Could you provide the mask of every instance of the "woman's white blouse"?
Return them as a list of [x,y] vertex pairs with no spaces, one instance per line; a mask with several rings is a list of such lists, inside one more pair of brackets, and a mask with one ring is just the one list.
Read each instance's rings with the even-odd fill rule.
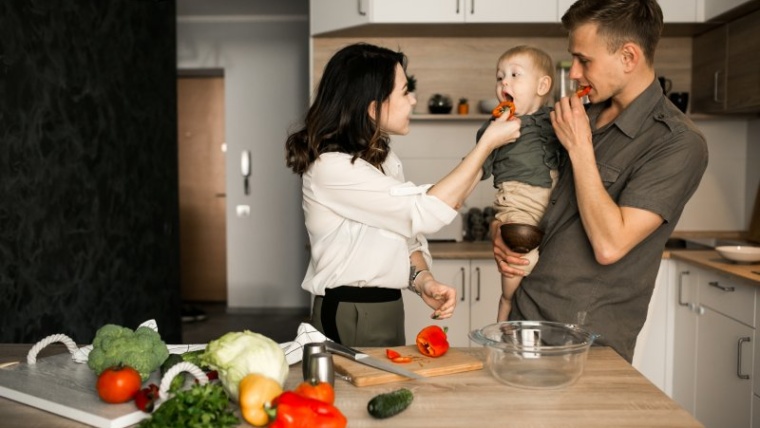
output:
[[326,289],[345,285],[358,286],[378,286],[388,288],[404,288],[408,285],[409,271],[409,256],[414,251],[421,250],[429,267],[432,262],[424,234],[435,232],[453,221],[457,212],[439,199],[426,193],[431,185],[417,186],[410,182],[405,182],[400,159],[391,151],[383,165],[385,174],[365,161],[357,158],[352,164],[350,155],[341,153],[327,153],[320,155],[303,176],[303,205],[306,226],[311,244],[311,258],[302,287],[315,295],[324,295]]

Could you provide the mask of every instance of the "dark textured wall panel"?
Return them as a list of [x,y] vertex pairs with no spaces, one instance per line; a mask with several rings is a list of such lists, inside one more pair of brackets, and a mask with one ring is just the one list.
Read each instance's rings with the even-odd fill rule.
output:
[[180,342],[177,206],[175,7],[174,1],[140,0],[3,0],[0,4],[0,342],[33,342],[53,333],[66,333],[79,342],[89,342],[100,325],[111,322],[132,327],[149,318],[156,318],[163,337],[174,344]]

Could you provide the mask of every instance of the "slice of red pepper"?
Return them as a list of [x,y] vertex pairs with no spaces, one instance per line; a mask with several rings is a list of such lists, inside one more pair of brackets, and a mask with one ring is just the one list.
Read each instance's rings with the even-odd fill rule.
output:
[[386,348],[386,356],[387,358],[392,360],[395,358],[401,357],[401,354],[394,350],[388,348],[387,350]]
[[408,356],[399,356],[394,358],[391,360],[395,363],[403,364],[412,362],[412,358]]
[[338,408],[333,405],[314,399],[299,395],[292,391],[285,391],[272,401],[272,407],[266,409],[273,421],[267,426],[270,428],[345,428],[347,425],[347,419]]
[[580,99],[581,98],[587,95],[591,91],[592,87],[590,86],[580,86],[576,91],[576,97],[577,95]]
[[497,107],[492,110],[492,118],[500,118],[508,109],[509,113],[508,119],[511,119],[514,115],[515,110],[515,106],[513,102],[509,101],[502,101]]
[[419,351],[426,356],[436,358],[445,354],[449,350],[449,345],[447,338],[446,331],[437,325],[431,325],[422,329],[418,334],[416,340],[416,344]]

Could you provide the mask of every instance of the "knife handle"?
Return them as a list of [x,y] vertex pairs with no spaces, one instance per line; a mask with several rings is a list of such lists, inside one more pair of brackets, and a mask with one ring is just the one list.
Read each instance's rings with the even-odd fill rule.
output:
[[346,357],[353,360],[360,352],[356,350],[336,342],[328,341],[324,341],[325,344],[328,351],[332,353]]

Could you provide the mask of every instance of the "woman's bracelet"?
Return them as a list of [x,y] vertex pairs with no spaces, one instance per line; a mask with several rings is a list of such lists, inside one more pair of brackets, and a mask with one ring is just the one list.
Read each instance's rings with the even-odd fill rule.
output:
[[427,269],[422,269],[418,271],[416,271],[414,266],[411,267],[410,274],[408,289],[416,293],[417,295],[421,296],[422,292],[415,286],[414,282],[419,275],[424,272],[431,272]]

